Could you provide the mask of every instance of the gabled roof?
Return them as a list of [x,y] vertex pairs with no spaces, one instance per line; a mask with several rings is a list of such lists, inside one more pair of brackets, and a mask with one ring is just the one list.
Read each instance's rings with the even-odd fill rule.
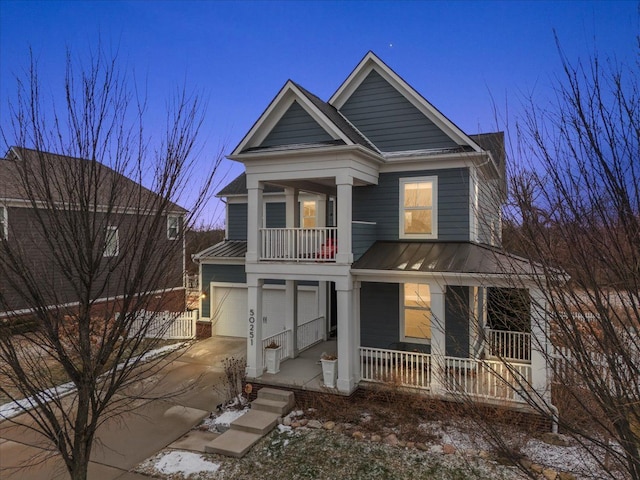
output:
[[355,145],[360,144],[370,148],[374,148],[349,122],[332,107],[321,100],[317,97],[290,80],[289,79],[232,153],[231,158],[243,152],[256,149],[266,137],[295,101],[298,103],[333,140],[348,145]]
[[[216,195],[220,197],[226,197],[240,195],[247,195],[246,177],[246,173],[242,173],[219,191]],[[271,184],[265,183],[263,193],[279,193],[284,191],[283,187],[278,187]]]
[[[38,198],[39,194],[36,190],[27,196],[21,181],[21,171],[30,175],[42,185],[48,185],[54,201],[73,201],[66,197],[65,193],[71,191],[73,185],[68,182],[81,180],[81,175],[69,175],[69,172],[80,172],[87,169],[90,160],[20,147],[12,147],[4,159],[0,159],[0,198],[17,201],[46,200],[45,198]],[[95,205],[100,206],[131,207],[127,200],[136,197],[136,206],[154,205],[157,198],[157,194],[100,162],[96,162],[96,171],[100,182],[96,191],[97,195]],[[185,209],[170,201],[169,210],[176,213],[187,213]],[[112,186],[118,184],[118,194],[112,190]]]
[[329,100],[328,103],[340,110],[370,73],[374,71],[380,75],[400,93],[424,115],[441,129],[459,145],[469,146],[476,152],[482,151],[481,147],[430,103],[401,77],[376,56],[373,52],[369,51]]

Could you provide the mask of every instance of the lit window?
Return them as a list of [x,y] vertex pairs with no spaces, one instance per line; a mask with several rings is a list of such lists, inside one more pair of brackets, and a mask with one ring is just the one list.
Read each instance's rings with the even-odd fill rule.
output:
[[7,208],[4,206],[0,206],[0,239],[7,239],[8,237],[8,215]]
[[317,226],[316,215],[317,211],[316,206],[316,201],[302,201],[302,228],[314,228]]
[[180,220],[179,216],[173,215],[169,215],[167,219],[167,238],[170,240],[174,240],[178,238],[179,232]]
[[113,257],[119,255],[119,238],[118,227],[114,226],[107,226],[105,233],[105,244],[103,256],[106,257]]
[[435,238],[437,235],[436,229],[437,223],[436,204],[437,192],[437,177],[428,177],[426,178],[406,178],[400,180],[400,238]]
[[405,283],[403,293],[403,320],[402,341],[421,343],[429,343],[431,335],[431,324],[430,293],[429,286],[425,284],[409,283]]

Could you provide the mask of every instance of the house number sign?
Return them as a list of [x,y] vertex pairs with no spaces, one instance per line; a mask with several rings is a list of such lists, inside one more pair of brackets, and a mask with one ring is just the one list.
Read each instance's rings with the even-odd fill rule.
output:
[[255,331],[255,314],[254,309],[250,309],[249,312],[249,333],[250,345],[252,346],[254,345]]

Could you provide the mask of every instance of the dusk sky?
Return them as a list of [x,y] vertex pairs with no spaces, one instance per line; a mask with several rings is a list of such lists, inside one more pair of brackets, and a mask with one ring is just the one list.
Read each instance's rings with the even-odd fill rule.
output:
[[[203,135],[206,144],[202,161],[218,152],[221,144],[229,154],[287,80],[291,78],[326,101],[366,53],[371,50],[465,132],[470,134],[507,128],[494,119],[492,103],[494,99],[502,115],[508,106],[510,119],[520,114],[522,99],[532,93],[542,103],[551,96],[550,83],[560,75],[560,61],[554,39],[554,28],[568,60],[584,58],[596,50],[602,57],[613,56],[632,62],[637,61],[637,36],[640,31],[640,3],[635,1],[504,2],[488,1],[339,2],[95,1],[26,1],[0,0],[0,123],[7,128],[7,103],[15,97],[15,75],[24,75],[30,47],[34,51],[44,83],[63,81],[66,48],[81,57],[101,39],[109,48],[118,49],[121,62],[140,79],[147,79],[150,109],[161,112],[172,90],[181,85],[204,91],[209,101]],[[242,171],[242,166],[227,160],[224,168],[228,181]],[[220,222],[222,211],[211,208],[205,222]]]

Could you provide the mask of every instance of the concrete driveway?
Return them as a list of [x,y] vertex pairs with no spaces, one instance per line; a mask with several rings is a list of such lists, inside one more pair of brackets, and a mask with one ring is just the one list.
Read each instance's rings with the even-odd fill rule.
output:
[[[150,477],[128,472],[136,465],[181,437],[208,415],[223,399],[213,386],[219,384],[223,374],[222,359],[229,357],[244,357],[246,350],[246,340],[239,338],[214,338],[199,341],[177,355],[172,355],[163,371],[146,380],[155,394],[180,391],[180,393],[163,400],[137,401],[133,410],[106,422],[98,430],[91,457],[88,476],[92,480],[142,480]],[[33,422],[25,415],[13,419],[27,425],[17,426],[8,421],[0,422],[0,478],[30,480],[69,479],[65,467],[59,456],[51,451],[51,445],[40,435],[28,427]]]

